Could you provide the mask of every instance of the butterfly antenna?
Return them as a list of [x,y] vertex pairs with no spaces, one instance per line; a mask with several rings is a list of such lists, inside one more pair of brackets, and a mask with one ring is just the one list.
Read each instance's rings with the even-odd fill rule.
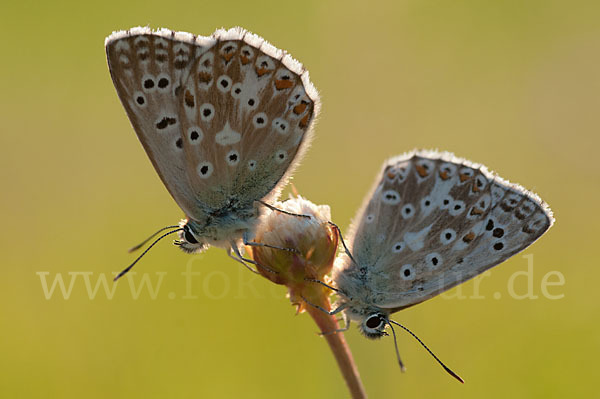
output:
[[179,226],[177,225],[175,226],[167,226],[160,229],[154,233],[149,237],[143,241],[139,244],[129,249],[128,252],[131,253],[139,249],[158,234],[163,231],[169,229],[178,228]]
[[[393,326],[389,323],[393,323],[400,327],[406,331],[414,337],[445,370],[448,373],[462,383],[464,383],[464,380],[444,364],[416,335],[406,327],[399,323],[390,319],[388,324],[389,324],[394,334],[394,339],[396,338]],[[396,349],[399,362],[400,360],[398,353],[398,348],[396,344]],[[400,361],[401,366],[402,368],[402,364]]]
[[402,372],[405,372],[405,368],[400,356],[397,342],[397,338],[393,327],[388,321],[388,323],[390,326],[393,334],[395,349],[397,358],[400,368]]
[[176,229],[164,234],[154,241],[148,248],[143,251],[141,255],[126,268],[122,271],[115,277],[113,281],[116,281],[121,277],[131,270],[136,263],[156,244],[161,240],[167,236],[176,232],[183,230],[183,228],[178,228]]

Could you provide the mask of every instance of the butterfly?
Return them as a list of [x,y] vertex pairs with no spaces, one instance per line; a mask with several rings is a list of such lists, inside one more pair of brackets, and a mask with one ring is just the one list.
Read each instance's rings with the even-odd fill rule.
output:
[[238,247],[241,241],[251,246],[252,232],[265,206],[277,197],[306,150],[311,139],[313,124],[319,110],[319,96],[303,66],[284,51],[277,49],[260,37],[238,27],[227,30],[218,30],[208,37],[162,29],[155,32],[145,26],[124,31],[114,32],[105,41],[108,64],[115,88],[138,137],[160,178],[186,216],[174,230],[162,236],[178,232],[180,249],[190,253],[200,252],[212,245],[226,249],[229,255],[239,260],[243,259]]
[[[390,159],[384,165],[351,226],[346,249],[336,260],[332,278],[340,299],[335,313],[343,311],[347,319],[358,322],[360,331],[366,338],[381,338],[390,322],[407,329],[389,318],[391,314],[422,302],[478,275],[528,247],[550,228],[554,221],[552,211],[538,196],[489,172],[485,166],[475,164],[447,153],[416,151]],[[460,379],[435,357],[445,369]]]

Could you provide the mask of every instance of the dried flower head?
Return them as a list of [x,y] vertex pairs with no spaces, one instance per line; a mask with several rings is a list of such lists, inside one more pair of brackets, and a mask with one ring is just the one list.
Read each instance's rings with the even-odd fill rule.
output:
[[331,291],[323,286],[306,280],[313,279],[325,281],[332,268],[338,244],[338,237],[334,229],[330,224],[330,210],[328,205],[316,205],[302,197],[298,196],[282,202],[278,202],[272,205],[280,210],[299,215],[307,215],[311,218],[290,215],[282,212],[269,210],[264,216],[256,230],[254,241],[260,243],[295,250],[289,251],[261,246],[254,246],[247,248],[253,260],[277,273],[271,272],[264,268],[258,267],[259,272],[268,279],[278,284],[286,285],[289,289],[289,296],[291,301],[298,306],[298,310],[302,311],[306,305],[302,298],[307,298],[311,303],[329,306],[328,298]]

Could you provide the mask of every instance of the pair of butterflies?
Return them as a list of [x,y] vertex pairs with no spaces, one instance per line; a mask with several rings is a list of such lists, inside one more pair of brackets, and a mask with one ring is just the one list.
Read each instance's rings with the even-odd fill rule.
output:
[[[162,29],[134,28],[111,34],[105,43],[110,71],[118,94],[136,132],[157,172],[170,193],[186,215],[186,219],[163,236],[178,232],[180,248],[188,252],[199,252],[211,245],[224,248],[237,260],[246,262],[239,247],[242,243],[253,246],[252,233],[264,208],[276,198],[308,146],[319,107],[319,97],[302,65],[261,38],[240,28],[216,31],[210,38]],[[455,157],[450,153],[414,152],[387,160],[353,223],[348,239],[348,250],[337,259],[332,280],[341,297],[339,310],[358,323],[363,334],[370,338],[382,337],[393,313],[426,300],[487,270],[527,247],[540,237],[553,223],[552,211],[536,195],[489,172],[486,168]]]

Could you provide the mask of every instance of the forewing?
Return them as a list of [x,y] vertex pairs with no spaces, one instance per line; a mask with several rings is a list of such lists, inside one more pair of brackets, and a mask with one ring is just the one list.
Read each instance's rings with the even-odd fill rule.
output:
[[214,42],[200,40],[191,34],[170,31],[165,29],[153,33],[150,28],[134,28],[127,31],[116,32],[107,38],[105,44],[110,72],[119,97],[136,132],[154,167],[170,193],[185,213],[192,218],[198,219],[203,216],[196,203],[195,192],[187,175],[187,166],[183,150],[182,124],[180,118],[181,101],[180,88],[189,73],[191,62],[212,46]]
[[532,244],[551,226],[554,220],[550,209],[534,194],[491,173],[483,166],[474,164],[447,153],[419,152],[392,159],[385,164],[374,189],[356,218],[354,232],[350,239],[354,257],[364,270],[372,304],[394,311],[424,301],[469,279],[500,263]]

